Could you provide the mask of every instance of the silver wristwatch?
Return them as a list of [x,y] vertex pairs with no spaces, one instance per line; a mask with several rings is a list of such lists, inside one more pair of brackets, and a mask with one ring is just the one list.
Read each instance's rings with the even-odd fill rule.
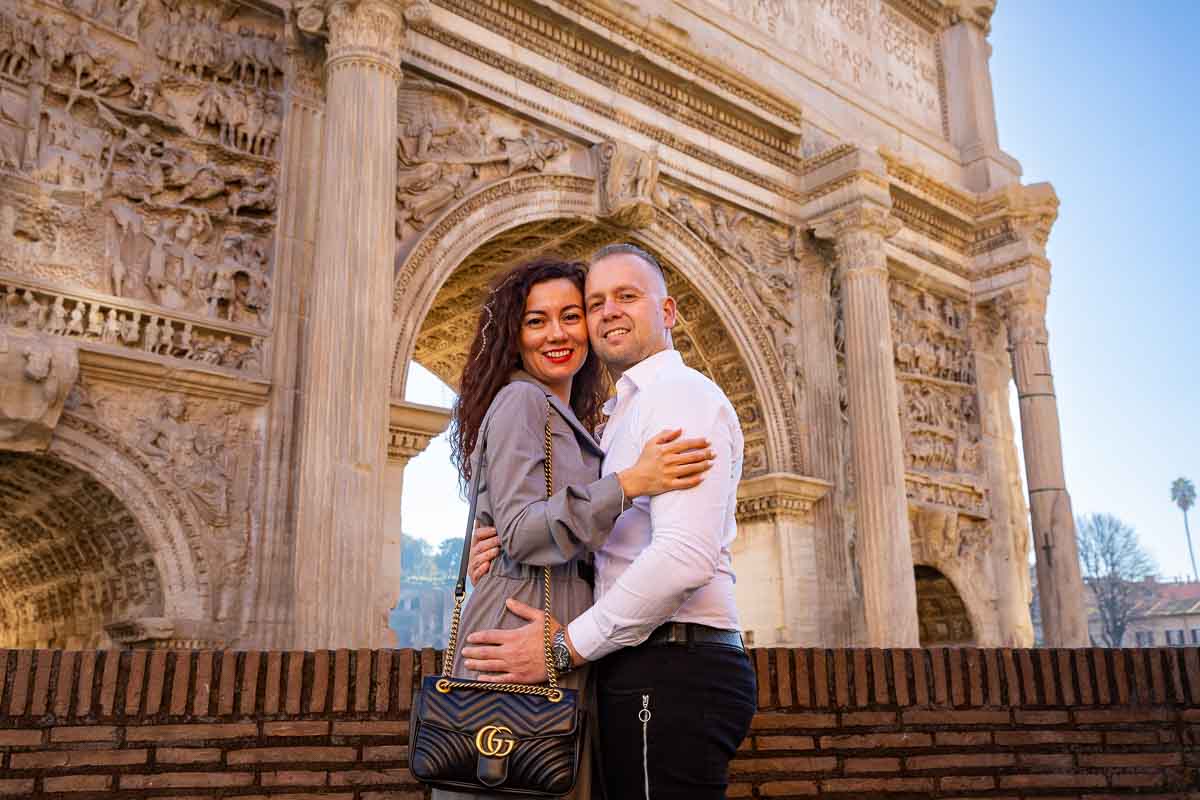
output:
[[566,642],[565,627],[560,627],[555,633],[552,639],[551,653],[557,674],[564,674],[572,669],[572,660],[570,650]]

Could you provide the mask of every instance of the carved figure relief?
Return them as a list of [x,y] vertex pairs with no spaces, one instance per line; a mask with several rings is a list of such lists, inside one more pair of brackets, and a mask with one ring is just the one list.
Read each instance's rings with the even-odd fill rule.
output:
[[[18,286],[0,281],[0,349],[10,334],[40,334],[127,349],[243,371],[253,375],[261,374],[263,367],[263,337],[245,335],[242,331],[231,333],[219,328],[152,314],[118,303],[91,302],[44,290]],[[265,311],[267,302],[263,297],[264,275],[249,271],[256,268],[239,261],[234,268],[229,290],[235,309],[250,308],[260,303]],[[251,258],[240,254],[243,246],[253,252],[253,245],[240,244],[230,247],[236,258]],[[219,314],[231,307],[228,302],[218,303]],[[250,277],[258,281],[258,290]]]
[[[982,441],[974,363],[969,337],[970,313],[965,303],[893,280],[890,285],[891,311],[897,374],[901,391],[900,417],[905,446],[905,462],[909,477],[909,497],[923,504],[955,507],[974,516],[986,512],[987,500],[982,461]],[[924,477],[915,481],[914,473]]]
[[[6,319],[0,319],[0,450],[26,452],[43,450],[48,446],[67,397],[78,375],[78,361],[74,345],[62,339],[41,334],[29,324],[43,318],[43,308],[31,308],[37,301],[27,292],[22,305],[9,305]],[[6,306],[15,295],[7,292],[4,297]]]
[[177,393],[154,396],[103,383],[89,385],[87,393],[92,412],[101,423],[120,434],[144,458],[149,474],[183,492],[207,527],[211,536],[203,543],[212,572],[209,577],[214,597],[213,614],[218,621],[225,619],[236,605],[247,563],[249,545],[258,523],[255,499],[258,491],[261,460],[261,433],[235,401],[198,401]]
[[913,375],[967,385],[975,384],[974,365],[968,344],[967,329],[969,318],[965,305],[948,298],[939,298],[927,291],[915,289],[894,280],[891,284],[892,318],[897,373],[903,377]]
[[745,212],[731,212],[719,203],[695,200],[686,195],[667,193],[664,198],[669,212],[698,237],[720,253],[739,262],[736,272],[744,294],[765,317],[776,353],[782,367],[784,383],[790,402],[798,415],[803,407],[804,376],[800,358],[799,258],[805,245],[802,233],[795,227],[788,229],[756,218]]
[[649,225],[653,219],[653,195],[658,175],[658,159],[656,153],[646,153],[626,144],[609,141],[595,145],[592,149],[594,165],[597,174],[598,204],[601,215],[619,225],[633,227]]
[[459,90],[429,81],[414,78],[405,80],[399,88],[399,122],[396,233],[401,240],[424,227],[432,217],[455,201],[463,198],[481,184],[524,171],[543,171],[568,148],[564,140],[547,137],[532,127],[522,126],[507,136],[503,130],[493,130],[493,115],[486,107],[472,102]]
[[979,566],[985,558],[991,541],[991,528],[987,521],[961,515],[952,509],[928,507],[910,508],[909,517],[913,558],[915,562],[946,569],[961,570]]

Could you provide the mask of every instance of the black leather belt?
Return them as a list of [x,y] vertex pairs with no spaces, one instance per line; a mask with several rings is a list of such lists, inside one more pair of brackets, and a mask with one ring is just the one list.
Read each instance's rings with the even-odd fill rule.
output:
[[741,651],[745,651],[741,635],[738,631],[727,630],[696,623],[668,622],[655,629],[645,641],[645,645],[698,644],[727,647]]

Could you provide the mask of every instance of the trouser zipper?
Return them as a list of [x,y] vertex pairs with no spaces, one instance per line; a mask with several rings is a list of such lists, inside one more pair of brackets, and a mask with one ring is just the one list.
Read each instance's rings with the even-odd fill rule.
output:
[[643,764],[644,782],[645,800],[650,800],[650,792],[648,762],[648,723],[652,717],[649,707],[650,695],[642,695],[642,708],[638,713],[638,719],[642,723],[643,741]]

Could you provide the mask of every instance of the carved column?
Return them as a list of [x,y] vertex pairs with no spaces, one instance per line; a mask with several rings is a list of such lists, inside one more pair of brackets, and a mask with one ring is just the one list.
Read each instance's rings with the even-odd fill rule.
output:
[[[388,614],[398,601],[402,571],[402,519],[401,512],[404,472],[410,460],[424,451],[432,440],[446,429],[450,420],[450,412],[445,409],[408,402],[398,402],[391,405],[387,451],[388,461],[385,472],[385,515],[378,599],[374,607]],[[386,646],[393,647],[392,632],[389,627]],[[443,532],[447,535],[459,535],[459,530]]]
[[[293,26],[285,28],[287,65],[283,129],[279,145],[279,199],[275,257],[276,273],[273,336],[267,345],[267,362],[272,388],[266,438],[266,510],[262,545],[255,549],[255,573],[259,577],[245,635],[238,645],[266,649],[281,649],[293,646],[291,620],[295,609],[293,580],[294,512],[290,499],[295,493],[294,458],[304,434],[300,431],[303,407],[299,400],[307,336],[312,332],[304,318],[313,274],[321,173],[316,154],[320,153],[324,111],[321,55],[313,48],[304,46]],[[298,346],[275,346],[275,342],[294,343]]]
[[1028,566],[1030,534],[1020,475],[1020,464],[1015,445],[1015,433],[1010,408],[1011,361],[1007,352],[1004,327],[992,309],[979,308],[976,312],[970,330],[977,379],[982,452],[989,488],[992,534],[988,559],[995,587],[998,640],[986,643],[1002,647],[1030,647],[1035,643],[1029,608],[1031,596]]
[[738,486],[737,516],[739,535],[734,544],[734,556],[739,580],[735,586],[743,630],[753,634],[752,644],[759,646],[811,646],[822,643],[820,620],[812,611],[820,606],[822,588],[817,571],[813,509],[829,503],[818,503],[832,486],[828,482],[788,473],[772,473],[743,481]]
[[[800,262],[800,305],[802,361],[806,376],[803,417],[807,423],[809,463],[808,470],[816,477],[835,484],[843,465],[844,453],[834,326],[830,263],[812,248],[807,248]],[[815,569],[820,592],[820,602],[817,612],[820,624],[820,645],[827,647],[850,647],[859,644],[861,616],[857,609],[849,547],[841,503],[845,494],[837,489],[826,502],[817,504],[813,511]]]
[[383,541],[390,356],[389,332],[395,248],[394,228],[397,131],[397,91],[401,76],[400,53],[405,30],[402,4],[394,0],[336,0],[327,6],[326,104],[322,140],[321,195],[302,390],[303,422],[298,486],[294,580],[296,595],[296,646],[302,648],[377,647],[386,639],[386,609],[376,608]]
[[1014,377],[1018,394],[1026,475],[1032,521],[1039,599],[1045,645],[1052,647],[1083,647],[1089,644],[1084,598],[1073,514],[1064,476],[1059,418],[1048,352],[1048,335],[1045,322],[1048,281],[1031,277],[1024,286],[1010,291],[1000,300],[1000,309],[1005,316]]
[[884,207],[859,200],[834,212],[815,225],[816,235],[833,240],[842,289],[851,442],[859,523],[858,559],[862,575],[867,647],[918,647],[919,641],[915,584],[909,532],[901,430],[891,328],[885,238],[895,232],[896,224]]

